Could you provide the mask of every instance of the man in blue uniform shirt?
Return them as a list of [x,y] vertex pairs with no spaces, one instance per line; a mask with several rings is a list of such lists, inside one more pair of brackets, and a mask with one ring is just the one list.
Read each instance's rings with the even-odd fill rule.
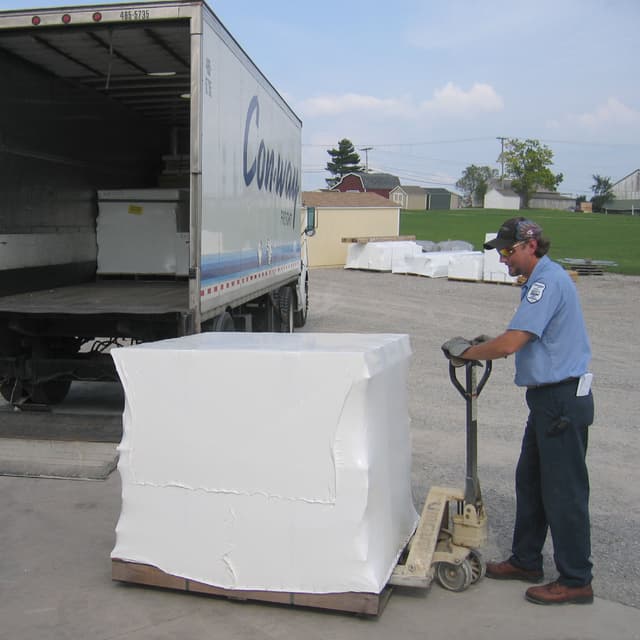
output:
[[594,406],[590,388],[591,376],[588,372],[591,350],[576,288],[566,271],[547,257],[550,242],[542,236],[542,229],[533,221],[518,216],[504,222],[495,238],[485,244],[485,248],[498,250],[511,275],[525,277],[520,304],[505,333],[491,340],[470,342],[456,337],[443,345],[444,353],[459,365],[465,360],[490,360],[515,354],[515,384],[527,388],[526,397],[529,413],[516,472],[516,515],[511,556],[506,561],[487,564],[486,576],[496,579],[513,579],[536,583],[543,580],[542,552],[548,529],[552,537],[558,578],[549,584],[528,588],[526,599],[537,604],[587,604],[593,602],[589,507],[589,483],[586,459],[589,426],[593,422]]

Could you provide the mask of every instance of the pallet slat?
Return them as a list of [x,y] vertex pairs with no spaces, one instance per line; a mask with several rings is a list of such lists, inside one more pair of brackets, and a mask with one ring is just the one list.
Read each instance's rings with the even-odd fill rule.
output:
[[116,559],[112,559],[112,580],[117,581],[223,597],[234,600],[249,600],[280,604],[325,609],[372,616],[380,615],[391,593],[391,587],[386,587],[380,594],[351,592],[319,594],[252,590],[239,590],[217,587],[166,573],[155,567],[149,565]]
[[404,235],[400,236],[377,236],[355,237],[344,237],[341,239],[342,243],[352,243],[365,244],[369,242],[403,241],[415,241],[415,235]]

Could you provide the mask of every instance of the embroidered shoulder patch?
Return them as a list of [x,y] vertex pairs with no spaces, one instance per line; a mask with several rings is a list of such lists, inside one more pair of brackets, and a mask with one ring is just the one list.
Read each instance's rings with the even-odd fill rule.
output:
[[539,282],[534,282],[531,286],[528,291],[526,297],[527,301],[531,303],[535,303],[542,299],[544,291],[546,287],[545,283]]

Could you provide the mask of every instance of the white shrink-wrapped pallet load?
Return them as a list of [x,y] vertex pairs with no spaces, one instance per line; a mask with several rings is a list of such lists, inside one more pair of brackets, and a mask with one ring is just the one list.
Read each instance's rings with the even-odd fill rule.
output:
[[454,280],[477,281],[483,281],[484,256],[482,252],[463,252],[451,254],[448,267],[448,278]]
[[435,252],[424,253],[406,259],[408,269],[406,273],[434,278],[447,277],[449,272],[449,266],[452,256],[457,256],[464,252],[437,251]]
[[[500,256],[495,249],[484,249],[483,280],[488,282],[517,283],[517,277],[510,276],[507,266],[500,262]],[[498,234],[494,233],[487,233],[485,236],[485,243],[495,238]]]
[[347,257],[345,265],[345,269],[353,269],[383,271],[391,271],[392,263],[392,252],[391,248],[387,242],[370,242],[366,243],[354,243],[350,244],[347,250]]
[[410,353],[409,336],[380,334],[318,334],[222,333],[201,334],[114,350],[112,354],[125,390],[126,399],[118,470],[122,480],[122,504],[112,559],[155,566],[165,573],[228,589],[246,589],[310,593],[381,592],[419,520],[411,498],[411,455],[407,394],[407,376]]
[[396,267],[403,264],[406,257],[417,255],[422,252],[422,248],[413,241],[379,241],[381,242],[352,243],[348,248],[345,269],[358,269],[380,271],[391,271],[396,272]]

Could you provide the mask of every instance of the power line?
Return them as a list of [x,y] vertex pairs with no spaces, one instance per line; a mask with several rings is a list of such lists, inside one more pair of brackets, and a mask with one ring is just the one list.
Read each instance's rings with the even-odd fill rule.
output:
[[640,142],[598,142],[582,141],[560,140],[543,139],[539,138],[541,142],[553,144],[563,144],[587,146],[599,146],[622,147],[640,147]]
[[[368,144],[367,146],[379,148],[380,147],[396,147],[419,146],[443,144],[453,144],[473,142],[486,141],[494,139],[490,137],[483,137],[481,138],[453,139],[449,140],[418,141],[414,142],[390,143],[384,143]],[[319,148],[326,148],[334,146],[335,143],[326,144],[313,144],[303,143],[302,147]]]
[[[367,145],[378,149],[392,147],[402,147],[423,146],[445,144],[456,144],[474,142],[486,142],[496,139],[493,137],[482,137],[480,138],[473,138],[442,140],[421,141],[393,143],[372,143]],[[640,142],[599,142],[580,140],[561,140],[537,138],[540,142],[554,144],[562,144],[582,146],[587,146],[632,147],[640,147]],[[329,148],[335,145],[335,143],[321,144],[315,144],[303,143],[301,146],[309,148]],[[527,136],[509,136],[504,139],[527,139]],[[498,139],[503,139],[499,136]]]

